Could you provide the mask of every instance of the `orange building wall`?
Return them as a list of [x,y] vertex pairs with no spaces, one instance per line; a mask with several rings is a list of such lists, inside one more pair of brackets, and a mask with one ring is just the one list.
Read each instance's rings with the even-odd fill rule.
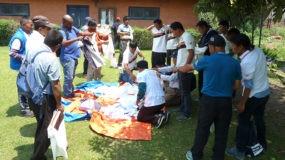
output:
[[[61,24],[61,19],[63,15],[67,13],[67,5],[89,5],[89,16],[95,19],[99,22],[99,7],[111,7],[116,8],[116,15],[121,17],[128,15],[128,6],[147,7],[160,7],[160,17],[165,25],[175,21],[179,21],[183,24],[185,28],[194,28],[197,22],[198,18],[194,13],[193,9],[195,4],[198,0],[99,0],[97,4],[95,4],[95,0],[12,0],[0,0],[0,3],[16,3],[29,4],[30,8],[30,16],[32,17],[36,15],[43,15],[47,17],[52,23]],[[145,27],[153,23],[149,20],[131,20],[129,25],[141,27]],[[0,16],[0,19],[13,19],[18,20],[21,18],[18,16]]]

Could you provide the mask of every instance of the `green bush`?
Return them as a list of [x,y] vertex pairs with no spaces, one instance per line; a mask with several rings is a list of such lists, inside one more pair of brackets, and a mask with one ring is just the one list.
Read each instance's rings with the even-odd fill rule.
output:
[[152,36],[151,32],[150,32],[145,29],[140,28],[136,27],[133,28],[135,33],[134,34],[134,41],[137,42],[140,49],[152,49],[153,36]]
[[18,30],[19,24],[20,23],[13,20],[0,19],[0,46],[6,46],[8,45],[10,40],[14,33]]
[[202,36],[198,30],[196,29],[195,29],[189,28],[191,29],[186,29],[187,33],[188,32],[194,37],[196,45],[198,42],[199,42]]

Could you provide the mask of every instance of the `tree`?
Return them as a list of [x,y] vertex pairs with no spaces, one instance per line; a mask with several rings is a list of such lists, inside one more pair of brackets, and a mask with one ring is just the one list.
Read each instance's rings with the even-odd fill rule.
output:
[[263,23],[264,21],[269,15],[272,11],[274,13],[273,18],[274,22],[279,22],[282,18],[282,16],[285,12],[285,4],[284,0],[199,0],[195,7],[196,12],[200,13],[204,13],[211,12],[220,20],[228,20],[233,27],[241,28],[246,29],[247,24],[250,24],[251,28],[252,36],[252,42],[254,38],[254,32],[257,27],[261,27],[259,28],[262,29]]

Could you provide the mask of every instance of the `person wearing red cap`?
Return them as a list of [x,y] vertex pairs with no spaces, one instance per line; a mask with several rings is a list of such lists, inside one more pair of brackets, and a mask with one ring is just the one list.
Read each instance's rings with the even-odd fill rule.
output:
[[111,28],[112,28],[114,34],[113,41],[114,48],[116,48],[117,44],[118,41],[119,43],[120,37],[117,33],[118,28],[121,23],[120,21],[120,17],[116,17],[116,21],[114,23]]

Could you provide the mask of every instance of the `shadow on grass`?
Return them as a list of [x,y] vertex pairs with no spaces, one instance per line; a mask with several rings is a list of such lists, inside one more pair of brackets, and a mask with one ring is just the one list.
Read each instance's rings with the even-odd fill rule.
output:
[[32,123],[30,124],[24,125],[24,126],[20,128],[20,134],[24,137],[34,137],[35,135],[35,133],[37,125],[36,123]]
[[35,145],[31,144],[25,144],[27,145],[18,146],[15,148],[13,149],[17,151],[17,157],[14,157],[13,160],[25,160],[30,159],[31,155],[32,157],[33,150],[33,146]]
[[9,108],[6,113],[7,117],[19,116],[19,103],[16,104],[10,107]]
[[[34,144],[25,144],[27,145],[18,146],[15,148],[13,149],[17,151],[17,157],[15,157],[11,160],[25,160],[30,159],[33,153],[34,148]],[[45,155],[48,157],[46,158],[52,157],[52,153],[51,149],[48,149]]]
[[83,78],[83,74],[81,73],[77,73],[76,72],[75,77],[82,78]]

